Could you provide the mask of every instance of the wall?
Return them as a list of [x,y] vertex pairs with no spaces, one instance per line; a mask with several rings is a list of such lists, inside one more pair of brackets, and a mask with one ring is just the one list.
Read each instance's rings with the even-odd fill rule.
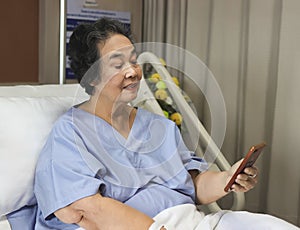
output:
[[1,4],[0,25],[1,29],[0,44],[0,48],[1,52],[0,57],[0,84],[5,83],[36,83],[38,80],[38,0],[30,0],[26,1],[2,1]]
[[39,0],[39,57],[39,83],[59,83],[59,0],[46,1]]
[[[39,83],[59,83],[58,75],[59,77],[59,4],[60,0],[53,0],[49,1],[39,0],[40,4],[40,32],[39,49],[40,53],[39,74]],[[119,0],[98,0],[99,9],[105,10],[124,11],[131,11],[131,19],[132,31],[138,43],[141,39],[142,11],[142,2],[138,0],[129,0],[125,1]]]
[[300,226],[300,151],[300,145],[299,141],[300,133],[300,108],[299,104],[300,92],[299,88],[300,84],[300,30],[294,28],[300,28],[300,2],[297,0],[290,0],[288,1],[283,1],[282,12],[282,25],[281,30],[278,69],[278,83],[276,98],[274,126],[271,165],[269,185],[269,190],[267,202],[267,210],[275,215],[284,216]]
[[[265,140],[268,146],[258,164],[260,171],[260,182],[255,189],[246,194],[247,210],[272,213],[299,225],[300,216],[299,208],[300,180],[299,166],[300,161],[299,148],[299,132],[300,128],[299,107],[299,75],[300,71],[299,46],[299,32],[300,2],[296,0],[229,0],[225,1],[215,0],[189,0],[188,5],[187,32],[186,47],[208,65],[219,84],[224,97],[227,111],[227,129],[222,151],[231,163],[242,157],[251,145]],[[208,128],[210,127],[210,112],[195,89],[191,96],[197,106],[203,121]],[[283,181],[281,185],[277,181]]]

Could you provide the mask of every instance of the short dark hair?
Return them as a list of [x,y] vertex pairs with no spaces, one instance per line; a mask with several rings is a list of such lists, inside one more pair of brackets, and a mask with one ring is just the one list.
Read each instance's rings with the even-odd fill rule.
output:
[[100,53],[97,46],[99,43],[104,42],[114,34],[120,34],[126,36],[133,44],[133,39],[130,30],[126,28],[124,24],[117,20],[111,19],[104,17],[91,24],[85,23],[80,25],[76,27],[71,36],[69,42],[69,46],[68,53],[70,61],[70,66],[80,84],[85,90],[89,95],[93,94],[94,87],[90,83],[94,81],[99,78],[99,68],[97,68],[97,74],[89,74],[85,75],[92,65],[100,59]]

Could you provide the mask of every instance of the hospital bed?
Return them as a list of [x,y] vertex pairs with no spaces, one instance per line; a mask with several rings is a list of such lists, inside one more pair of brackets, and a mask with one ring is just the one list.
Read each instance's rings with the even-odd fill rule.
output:
[[[183,139],[186,134],[186,143],[189,139],[193,139],[191,146],[195,151],[198,156],[203,157],[204,154],[203,145],[209,153],[214,156],[215,162],[210,162],[210,170],[227,170],[231,167],[221,151],[200,121],[195,112],[182,94],[182,90],[175,84],[170,74],[159,58],[151,52],[142,52],[138,58],[138,63],[142,65],[150,63],[165,83],[176,105],[178,110],[182,116],[187,133],[183,133]],[[157,114],[164,115],[161,108],[152,92],[146,82],[144,78],[141,80],[141,85],[138,96],[132,103],[134,105],[141,105],[145,108]],[[245,203],[245,198],[243,193],[232,193],[233,199],[231,210],[243,210]],[[201,207],[205,212],[214,212],[223,209],[215,201],[214,203]],[[200,144],[193,146],[196,142]]]
[[[66,84],[64,85],[40,85],[0,86],[0,105],[1,109],[0,118],[0,183],[2,183],[0,191],[0,230],[9,230],[10,228],[4,214],[17,210],[27,204],[33,198],[33,178],[36,160],[54,121],[72,105],[80,103],[88,98],[79,84]],[[227,170],[230,166],[226,159],[199,120],[194,111],[186,101],[182,95],[181,89],[174,84],[169,73],[156,56],[148,52],[144,52],[139,57],[138,62],[142,64],[150,63],[159,74],[165,82],[169,91],[177,105],[177,107],[183,118],[186,134],[188,138],[193,138],[189,135],[199,134],[200,143],[195,150],[197,155],[203,156],[203,151],[202,146],[206,146],[216,157],[215,164],[210,166],[210,170]],[[163,116],[162,108],[160,107],[144,79],[141,80],[141,87],[138,96],[131,104],[138,105]],[[233,201],[232,210],[241,210],[244,206],[244,195],[240,193],[232,193]],[[198,208],[207,212],[213,212],[222,209],[216,202],[207,206]]]

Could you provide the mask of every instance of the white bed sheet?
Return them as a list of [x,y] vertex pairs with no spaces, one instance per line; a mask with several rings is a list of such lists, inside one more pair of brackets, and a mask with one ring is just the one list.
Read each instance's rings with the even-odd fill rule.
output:
[[11,230],[9,223],[5,217],[4,216],[0,218],[0,229],[3,230]]

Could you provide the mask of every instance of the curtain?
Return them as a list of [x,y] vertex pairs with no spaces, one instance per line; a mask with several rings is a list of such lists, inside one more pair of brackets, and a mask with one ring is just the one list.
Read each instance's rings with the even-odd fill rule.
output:
[[186,20],[187,0],[176,0],[172,1],[162,0],[143,0],[143,19],[142,38],[143,42],[158,42],[169,43],[185,48],[185,36]]
[[[299,105],[300,91],[300,51],[300,2],[296,0],[229,0],[225,1],[215,0],[189,0],[187,10],[186,49],[198,56],[209,68],[220,86],[225,102],[227,113],[227,128],[222,150],[227,159],[232,163],[244,156],[250,146],[264,140],[268,144],[257,164],[260,170],[260,181],[255,189],[246,194],[246,209],[251,211],[269,213],[280,217],[300,226],[300,156],[299,152],[300,146],[299,138],[300,122],[300,109]],[[189,84],[184,84],[186,90],[192,98],[199,112],[206,127],[210,126],[211,121],[209,108],[199,96],[199,89],[191,88]],[[225,199],[222,203],[225,207],[229,201]]]
[[[164,59],[169,66],[176,66],[178,67],[177,71],[176,69],[169,68],[171,74],[177,76],[182,83],[182,76],[178,69],[183,69],[184,61],[183,62],[184,56],[180,51],[178,55],[174,55],[174,49],[178,50],[185,49],[186,38],[186,34],[187,4],[187,0],[174,0],[170,1],[166,0],[143,0],[143,17],[142,40],[144,46],[146,50],[153,52],[159,57]],[[162,45],[162,43],[167,45]]]

